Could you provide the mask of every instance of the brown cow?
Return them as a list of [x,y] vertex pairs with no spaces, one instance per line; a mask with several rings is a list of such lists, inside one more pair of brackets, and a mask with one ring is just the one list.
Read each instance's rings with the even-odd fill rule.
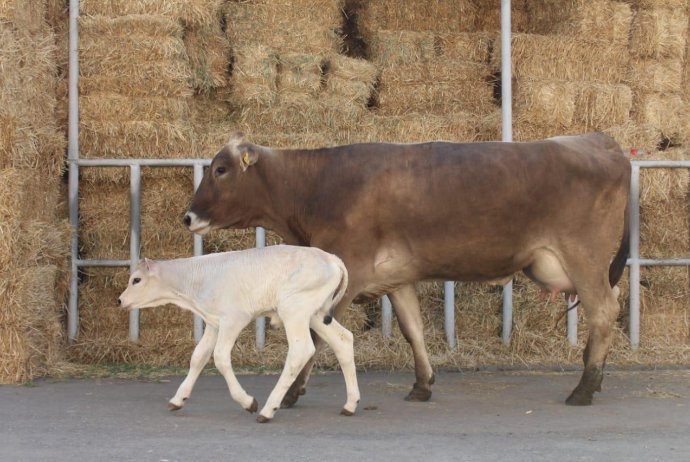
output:
[[[619,311],[616,284],[623,273],[628,251],[627,210],[631,166],[614,139],[599,133],[560,137],[529,143],[479,143],[359,144],[311,150],[272,149],[247,142],[239,131],[215,156],[196,193],[184,223],[192,231],[203,235],[213,229],[261,227],[277,232],[288,244],[318,247],[343,259],[350,274],[349,287],[334,313],[337,320],[351,302],[362,303],[388,294],[402,330],[414,353],[417,380],[406,400],[421,401],[429,400],[434,377],[425,348],[416,282],[449,280],[505,284],[521,270],[549,293],[579,294],[591,333],[584,354],[585,369],[580,382],[565,403],[588,406],[601,384],[606,355],[612,339],[612,328]],[[313,362],[313,357],[286,395],[282,406],[290,407],[303,393]],[[611,265],[610,258],[622,233],[624,239]]]

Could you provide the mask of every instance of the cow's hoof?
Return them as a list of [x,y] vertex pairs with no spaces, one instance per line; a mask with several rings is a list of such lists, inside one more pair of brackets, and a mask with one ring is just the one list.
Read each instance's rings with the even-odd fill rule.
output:
[[420,388],[415,384],[411,392],[405,397],[405,401],[414,402],[424,402],[429,400],[432,394],[431,390],[425,390]]
[[299,391],[295,395],[290,391],[285,395],[281,403],[280,408],[283,409],[287,409],[293,407],[298,400],[300,396],[306,395],[306,389],[302,386]]
[[253,414],[253,413],[257,412],[258,408],[258,403],[256,399],[254,398],[252,403],[249,408],[245,408],[248,412]]
[[435,374],[432,374],[431,378],[429,380],[429,385],[434,385],[435,383]]
[[167,409],[170,411],[176,411],[182,408],[182,406],[179,406],[171,402],[168,405]]
[[262,415],[259,415],[257,418],[257,422],[260,423],[266,423],[270,422],[271,419],[268,418]]
[[354,415],[354,412],[348,410],[344,408],[343,408],[340,413],[340,415],[345,416],[350,416]]
[[572,392],[570,396],[565,401],[566,405],[575,406],[587,406],[592,404],[593,398],[593,393],[582,391],[576,389],[576,390]]

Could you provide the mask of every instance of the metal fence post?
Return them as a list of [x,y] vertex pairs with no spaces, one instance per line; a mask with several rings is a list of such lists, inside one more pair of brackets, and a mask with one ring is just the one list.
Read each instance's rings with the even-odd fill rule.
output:
[[639,229],[640,221],[640,191],[639,187],[640,171],[640,167],[633,164],[632,171],[630,193],[629,199],[630,229],[630,258],[631,262],[630,267],[630,296],[629,301],[630,305],[629,320],[630,346],[634,351],[639,345],[640,335],[639,331],[640,315],[640,258],[639,251],[640,233]]
[[384,295],[381,300],[382,302],[382,336],[385,338],[390,338],[392,333],[392,305],[388,296]]
[[[204,332],[204,325],[203,320],[199,315],[194,315],[193,334],[196,342],[200,341]],[[194,163],[194,191],[196,191],[203,178],[203,165],[200,163]],[[194,242],[194,256],[200,256],[204,254],[203,245],[203,236],[195,233],[193,236]]]
[[[511,0],[501,0],[501,82],[502,114],[502,142],[512,142],[512,85],[511,44]],[[513,283],[512,280],[503,287],[503,297],[502,316],[503,320],[502,337],[504,344],[509,344],[512,331],[513,305]]]
[[[130,167],[131,171],[130,190],[130,230],[131,234],[130,239],[130,273],[134,272],[139,262],[140,240],[140,193],[141,173],[139,164],[132,164]],[[139,338],[139,309],[132,309],[129,314],[129,323],[130,339],[136,342]]]
[[577,345],[578,327],[577,323],[578,321],[578,307],[572,308],[575,303],[577,303],[577,296],[572,303],[566,293],[567,303],[567,307],[569,311],[567,313],[567,338],[570,344],[574,346]]
[[[255,344],[257,348],[263,348],[265,344],[265,322],[266,318],[262,316],[262,317],[257,318],[255,322],[256,336]],[[256,227],[256,248],[266,247],[266,239],[265,230],[260,227]]]
[[455,348],[455,281],[444,281],[444,325],[446,336],[446,338],[450,348]]

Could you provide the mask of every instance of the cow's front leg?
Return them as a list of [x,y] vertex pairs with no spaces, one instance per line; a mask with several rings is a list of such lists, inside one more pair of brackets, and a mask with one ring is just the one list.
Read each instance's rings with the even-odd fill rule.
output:
[[203,368],[209,361],[218,337],[218,328],[206,324],[206,327],[203,336],[194,351],[190,363],[190,368],[187,376],[178,389],[176,395],[169,401],[168,410],[175,411],[181,409],[184,405],[185,401],[189,398],[194,385]]
[[296,316],[292,318],[283,320],[289,346],[287,357],[282,373],[275,387],[269,397],[257,420],[261,423],[265,423],[271,420],[278,409],[284,396],[302,369],[313,356],[315,352],[315,347],[310,334],[309,323],[309,318],[304,316]]
[[251,320],[251,316],[233,313],[233,318],[229,320],[227,316],[221,321],[219,329],[218,338],[214,352],[214,361],[217,368],[226,380],[230,391],[231,397],[250,413],[255,413],[258,409],[258,404],[256,400],[245,392],[234,374],[231,362],[231,351],[237,338],[242,330]]
[[412,348],[415,362],[416,381],[411,391],[404,400],[411,401],[428,401],[431,396],[431,386],[435,380],[434,374],[428,359],[423,334],[423,322],[419,303],[414,284],[409,284],[388,295],[400,325],[401,332]]

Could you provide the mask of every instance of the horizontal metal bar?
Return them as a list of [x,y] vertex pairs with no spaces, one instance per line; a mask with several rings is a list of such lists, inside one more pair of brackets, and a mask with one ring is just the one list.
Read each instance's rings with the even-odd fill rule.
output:
[[[639,259],[640,266],[690,266],[690,259]],[[632,265],[633,259],[628,259],[626,263],[628,266]]]
[[631,161],[631,165],[646,168],[690,168],[690,161],[688,160],[673,161],[669,160],[649,160],[647,161]]
[[210,166],[212,159],[73,159],[66,162],[73,163],[83,167],[128,167],[136,165],[150,167],[192,167],[196,165]]
[[129,267],[131,262],[130,260],[107,260],[90,259],[86,260],[77,260],[76,263],[77,267]]

